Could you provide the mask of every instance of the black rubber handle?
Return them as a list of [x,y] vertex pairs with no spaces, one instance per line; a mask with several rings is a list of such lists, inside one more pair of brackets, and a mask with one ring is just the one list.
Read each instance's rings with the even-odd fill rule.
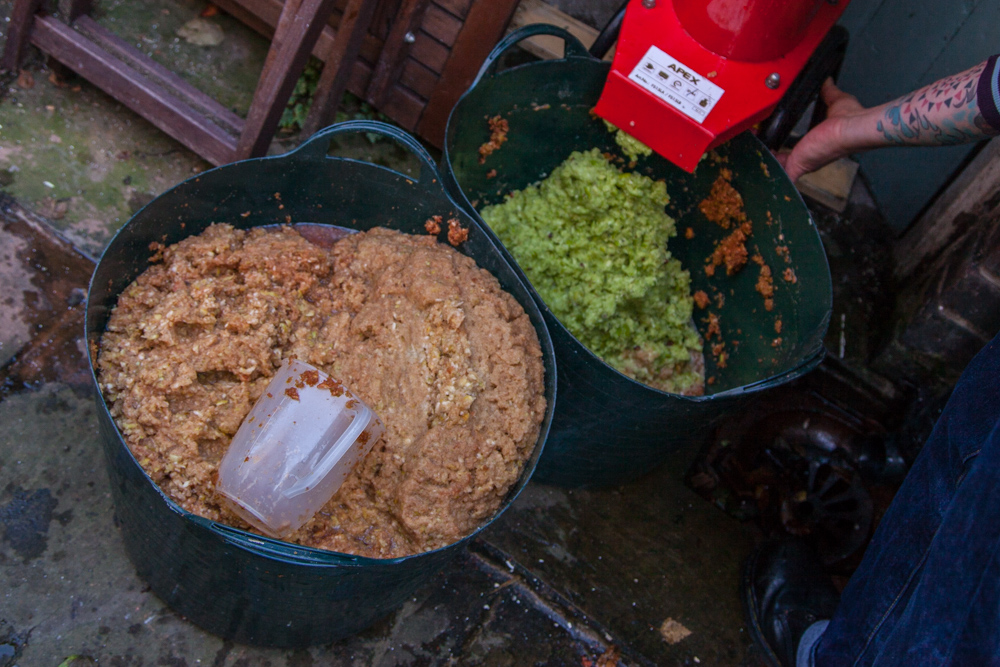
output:
[[377,121],[353,120],[335,124],[318,131],[288,155],[314,160],[327,159],[330,147],[330,140],[338,135],[349,134],[373,133],[394,140],[416,156],[420,162],[420,174],[416,181],[424,185],[433,185],[441,188],[442,179],[433,159],[424,147],[408,133],[392,125]]
[[564,59],[578,57],[593,59],[585,46],[574,36],[563,28],[547,24],[531,24],[514,31],[498,42],[484,62],[470,88],[474,88],[485,75],[495,75],[499,60],[505,53],[519,42],[537,35],[549,35],[562,38],[565,44]]

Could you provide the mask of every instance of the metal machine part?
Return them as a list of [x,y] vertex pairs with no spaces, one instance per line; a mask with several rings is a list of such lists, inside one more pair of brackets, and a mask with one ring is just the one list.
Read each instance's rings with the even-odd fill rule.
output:
[[[634,0],[625,8],[613,66],[595,110],[601,117],[616,125],[683,169],[692,172],[705,152],[768,118],[791,87],[848,3],[844,0],[834,3],[824,0],[753,0],[736,4],[725,0]],[[610,35],[601,34],[594,46],[608,48]],[[810,86],[808,92],[818,91],[818,87]]]

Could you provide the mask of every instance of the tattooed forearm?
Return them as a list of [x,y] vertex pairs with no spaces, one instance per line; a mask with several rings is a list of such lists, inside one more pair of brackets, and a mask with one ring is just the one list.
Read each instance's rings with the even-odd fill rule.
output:
[[959,74],[947,77],[885,105],[881,119],[877,123],[877,129],[888,143],[898,145],[952,145],[976,140],[998,133],[984,119],[979,108],[977,98],[977,85],[985,67],[985,62]]

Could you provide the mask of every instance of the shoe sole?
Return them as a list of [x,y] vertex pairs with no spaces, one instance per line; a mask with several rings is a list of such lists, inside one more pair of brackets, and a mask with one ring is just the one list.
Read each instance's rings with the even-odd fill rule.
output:
[[748,620],[748,630],[761,658],[767,663],[768,667],[785,667],[780,660],[765,638],[763,632],[757,612],[757,606],[753,598],[752,575],[759,551],[755,550],[749,557],[744,565],[742,576],[741,599],[744,607],[745,615]]

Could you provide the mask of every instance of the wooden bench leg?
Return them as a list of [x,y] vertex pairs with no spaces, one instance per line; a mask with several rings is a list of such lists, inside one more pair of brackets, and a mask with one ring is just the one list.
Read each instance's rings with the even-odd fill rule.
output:
[[405,38],[419,27],[430,0],[402,0],[379,58],[375,66],[366,94],[367,99],[378,109],[385,105],[392,87],[398,79],[409,50],[410,42]]
[[19,71],[25,48],[28,44],[30,31],[35,15],[40,10],[41,0],[15,0],[7,30],[7,38],[2,58],[0,62],[0,69],[15,73]]
[[84,15],[88,15],[91,13],[93,6],[93,0],[70,0],[68,10],[68,21],[71,25],[79,18]]
[[315,45],[334,8],[334,0],[286,0],[244,127],[237,146],[236,159],[244,159],[264,155],[276,131],[283,111]]
[[335,120],[335,115],[345,92],[364,38],[370,27],[374,16],[377,0],[348,0],[339,25],[332,50],[323,67],[309,112],[302,128],[304,136],[309,136]]

